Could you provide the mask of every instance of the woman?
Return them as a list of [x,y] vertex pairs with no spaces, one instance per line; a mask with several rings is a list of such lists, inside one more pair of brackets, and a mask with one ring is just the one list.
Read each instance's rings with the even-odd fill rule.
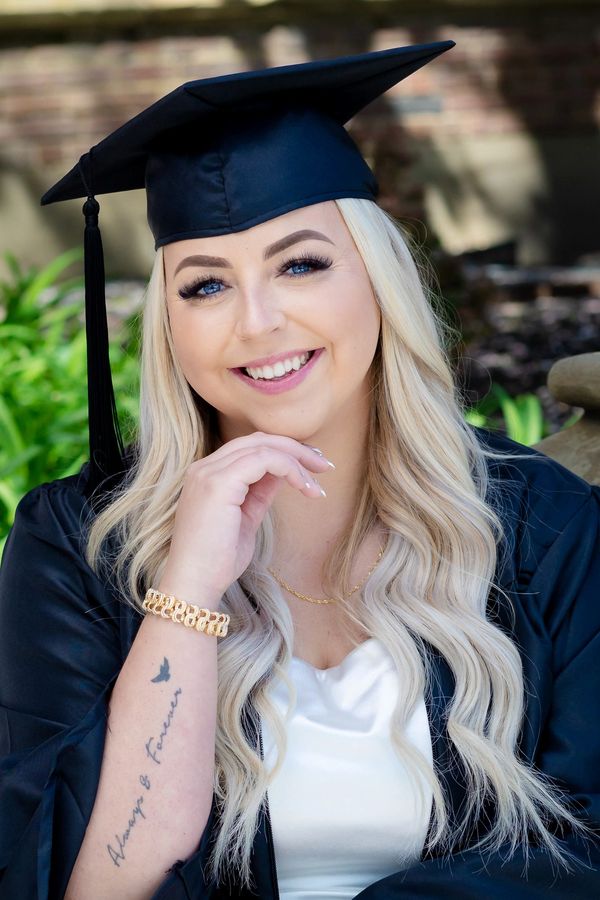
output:
[[[341,124],[367,99],[431,59],[448,45],[426,45],[192,83],[104,140],[49,198],[89,194],[85,217],[92,221],[94,193],[137,186],[142,165],[157,252],[145,303],[140,433],[118,470],[106,414],[91,414],[91,462],[78,476],[39,486],[21,500],[1,574],[3,750],[1,790],[0,897],[306,898],[534,897],[551,888],[558,897],[591,897],[600,887],[597,699],[599,491],[542,454],[466,424],[445,353],[446,332],[429,301],[399,226],[374,203],[375,185]],[[86,279],[88,322],[98,296],[96,223],[87,221]],[[189,95],[206,102],[202,129],[189,129]],[[229,92],[227,116],[214,116],[215,96],[225,89]],[[299,79],[314,93],[296,106]],[[197,135],[199,149],[177,143],[184,133]]]

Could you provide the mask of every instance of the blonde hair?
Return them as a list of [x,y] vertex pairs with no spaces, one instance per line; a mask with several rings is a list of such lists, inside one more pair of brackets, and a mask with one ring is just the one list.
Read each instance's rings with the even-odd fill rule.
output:
[[[348,619],[381,641],[397,666],[399,695],[392,722],[392,744],[422,791],[422,780],[432,787],[434,819],[426,849],[445,853],[469,836],[468,822],[480,816],[492,798],[496,813],[485,836],[474,845],[484,851],[523,848],[527,856],[531,832],[556,863],[569,871],[569,857],[548,826],[555,819],[582,833],[587,827],[572,815],[548,777],[518,759],[515,751],[524,711],[524,689],[521,659],[515,643],[485,615],[492,586],[511,602],[493,580],[503,528],[497,511],[503,485],[491,477],[486,460],[521,457],[484,449],[466,420],[446,352],[452,332],[436,309],[436,294],[427,284],[426,266],[400,225],[371,200],[345,198],[335,201],[366,267],[382,315],[381,334],[372,365],[372,392],[367,469],[353,518],[323,568],[324,588],[343,605]],[[268,568],[274,545],[274,514],[269,510],[259,530],[255,555],[246,572],[227,589],[221,605],[232,617],[229,635],[218,643],[218,698],[214,789],[219,825],[208,865],[210,878],[227,880],[235,870],[237,879],[251,886],[250,856],[265,791],[279,770],[287,744],[284,723],[266,690],[277,675],[289,686],[291,708],[296,702],[295,688],[285,670],[293,651],[293,619]],[[174,353],[166,306],[162,254],[159,249],[147,289],[143,330],[139,431],[135,457],[125,479],[91,523],[87,546],[88,563],[108,579],[125,602],[140,610],[146,588],[157,583],[168,552],[178,497],[187,467],[216,448],[214,410],[190,389]],[[430,689],[431,664],[423,642],[427,642],[446,659],[456,683],[448,713],[447,732],[465,775],[467,789],[463,817],[452,826],[437,773],[404,735],[405,726],[423,693]],[[342,600],[349,589],[352,560],[377,517],[389,535],[384,554],[356,603]],[[248,744],[241,724],[248,716],[258,731],[262,717],[277,741],[278,762],[268,773],[257,748]],[[256,599],[260,615],[249,605],[248,592]]]

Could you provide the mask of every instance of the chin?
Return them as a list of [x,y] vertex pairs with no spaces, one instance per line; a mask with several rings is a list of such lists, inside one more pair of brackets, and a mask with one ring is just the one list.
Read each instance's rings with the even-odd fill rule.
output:
[[[288,414],[275,414],[258,418],[251,422],[246,421],[244,426],[235,427],[235,436],[260,432],[288,437],[303,443],[310,443],[313,435],[317,433],[322,426],[323,422],[308,422],[293,414],[291,409]],[[233,434],[231,421],[226,427],[226,433]]]

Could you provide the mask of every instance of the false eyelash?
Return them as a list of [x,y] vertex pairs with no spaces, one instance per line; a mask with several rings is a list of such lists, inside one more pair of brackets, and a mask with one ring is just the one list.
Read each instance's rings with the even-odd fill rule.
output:
[[[183,285],[178,292],[180,298],[184,300],[195,299],[203,300],[208,299],[212,295],[198,296],[197,292],[207,284],[215,282],[223,284],[222,279],[217,276],[209,274],[200,279],[196,279],[188,284]],[[306,262],[313,265],[315,270],[323,270],[331,267],[331,260],[317,254],[312,254],[305,253],[287,260],[281,264],[277,271],[278,276],[282,274],[288,269],[295,264]],[[289,276],[294,279],[298,279],[310,274],[310,271]]]
[[[289,268],[296,263],[307,262],[314,264],[315,269],[327,269],[331,264],[331,260],[323,256],[316,254],[312,254],[305,252],[299,256],[285,261],[282,263],[278,270],[278,274],[282,274]],[[302,273],[301,275],[291,276],[297,278],[310,273]]]
[[209,283],[216,282],[222,283],[218,277],[210,275],[201,279],[196,279],[189,283],[182,286],[178,291],[179,297],[183,300],[195,299],[199,300],[208,299],[208,296],[202,297],[197,295],[197,292],[204,286]]

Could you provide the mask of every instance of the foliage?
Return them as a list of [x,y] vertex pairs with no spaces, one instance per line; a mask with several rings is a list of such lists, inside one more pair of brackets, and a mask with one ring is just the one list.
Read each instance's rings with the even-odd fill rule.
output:
[[[495,430],[499,424],[509,437],[525,446],[533,446],[551,433],[551,425],[544,419],[541,401],[535,393],[520,394],[513,398],[498,384],[493,383],[488,393],[478,405],[465,413],[465,418],[473,425]],[[565,428],[570,426],[580,415],[576,414],[565,423]]]
[[[63,254],[41,270],[23,270],[11,254],[4,254],[11,278],[0,283],[0,342],[0,523],[0,546],[13,520],[17,502],[31,488],[43,482],[76,474],[88,456],[86,351],[82,278],[68,278],[56,283],[66,269],[82,257],[78,249]],[[137,317],[124,321],[117,336],[111,340],[110,356],[116,395],[119,399],[120,423],[125,440],[137,419],[138,337]]]

